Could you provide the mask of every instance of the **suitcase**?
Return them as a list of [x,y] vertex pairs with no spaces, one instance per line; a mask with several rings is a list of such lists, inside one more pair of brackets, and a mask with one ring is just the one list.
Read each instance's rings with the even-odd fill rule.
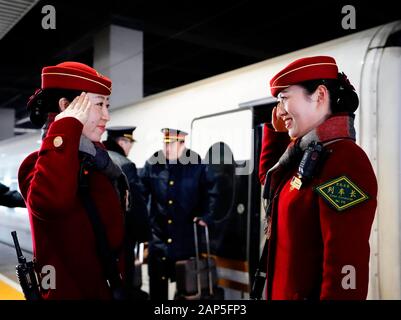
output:
[[210,256],[210,247],[208,227],[205,225],[205,232],[207,255],[204,257],[200,257],[197,230],[198,223],[194,222],[195,257],[191,257],[190,259],[177,261],[175,265],[176,275],[176,289],[175,300],[197,300],[201,299],[224,300],[224,290],[216,285],[218,279],[215,259]]

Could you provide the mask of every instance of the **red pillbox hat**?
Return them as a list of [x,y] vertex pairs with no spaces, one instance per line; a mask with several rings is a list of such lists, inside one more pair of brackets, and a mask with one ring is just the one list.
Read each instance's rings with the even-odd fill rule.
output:
[[335,59],[328,56],[315,56],[313,57],[307,57],[296,60],[276,74],[270,81],[271,94],[275,97],[285,88],[295,84],[310,80],[325,79],[337,79],[338,69]]
[[112,84],[110,79],[102,75],[92,68],[83,63],[75,62],[64,62],[54,66],[50,66],[42,68],[42,83],[41,88],[46,89],[51,88],[68,89],[96,93],[104,95],[111,95]]

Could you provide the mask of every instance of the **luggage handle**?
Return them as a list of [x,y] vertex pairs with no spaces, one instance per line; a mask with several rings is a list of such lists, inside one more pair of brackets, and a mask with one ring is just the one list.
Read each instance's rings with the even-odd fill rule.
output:
[[134,253],[135,259],[137,259],[142,265],[144,258],[144,243],[136,243],[134,249]]
[[[194,230],[195,244],[195,251],[196,257],[195,257],[197,277],[197,281],[198,295],[201,296],[201,284],[200,263],[199,247],[198,240],[197,231],[197,227],[199,219],[195,219],[193,223]],[[205,232],[206,243],[207,255],[206,264],[208,272],[208,278],[209,292],[210,296],[213,296],[213,289],[212,276],[210,258],[210,248],[209,235],[208,226],[204,224]]]

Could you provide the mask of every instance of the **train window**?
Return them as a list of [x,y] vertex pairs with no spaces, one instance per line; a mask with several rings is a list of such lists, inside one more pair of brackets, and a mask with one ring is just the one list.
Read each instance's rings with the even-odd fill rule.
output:
[[[238,299],[250,290],[248,255],[250,243],[248,239],[250,214],[248,198],[249,182],[254,170],[253,163],[253,144],[254,138],[252,109],[248,108],[243,110],[238,109],[197,118],[192,121],[191,130],[191,149],[199,153],[203,159],[207,160],[210,166],[207,175],[208,181],[217,195],[213,213],[214,223],[210,233],[211,252],[216,256],[216,261],[218,276],[225,290],[226,299]],[[225,160],[216,166],[214,162],[218,158]],[[221,158],[221,150],[224,150],[224,157]],[[215,158],[215,146],[218,153]]]
[[[235,160],[240,166],[238,170],[243,169],[243,174],[250,174],[249,170],[254,169],[247,166],[252,162],[246,160],[252,159],[253,147],[252,111],[249,109],[244,110],[236,110],[207,116],[194,119],[191,128],[191,140],[190,144],[192,149],[198,153],[204,158],[210,147],[217,142],[223,142],[228,145],[232,152]],[[236,173],[241,174],[241,172]]]

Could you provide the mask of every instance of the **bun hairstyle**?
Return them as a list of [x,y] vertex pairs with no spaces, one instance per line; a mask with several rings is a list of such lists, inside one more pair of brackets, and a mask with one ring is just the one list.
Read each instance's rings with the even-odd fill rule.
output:
[[82,92],[74,90],[58,89],[37,89],[33,95],[28,99],[27,107],[30,119],[33,124],[39,128],[43,126],[46,122],[48,118],[49,113],[60,113],[59,105],[59,101],[62,97],[66,99],[71,103],[77,95],[78,97]]
[[325,85],[329,91],[330,99],[330,108],[332,113],[349,112],[347,113],[353,114],[357,109],[359,105],[359,99],[354,87],[350,82],[347,77],[344,73],[338,73],[337,79],[323,79],[306,81],[298,84],[306,90],[309,95],[313,94],[316,90],[319,85]]

